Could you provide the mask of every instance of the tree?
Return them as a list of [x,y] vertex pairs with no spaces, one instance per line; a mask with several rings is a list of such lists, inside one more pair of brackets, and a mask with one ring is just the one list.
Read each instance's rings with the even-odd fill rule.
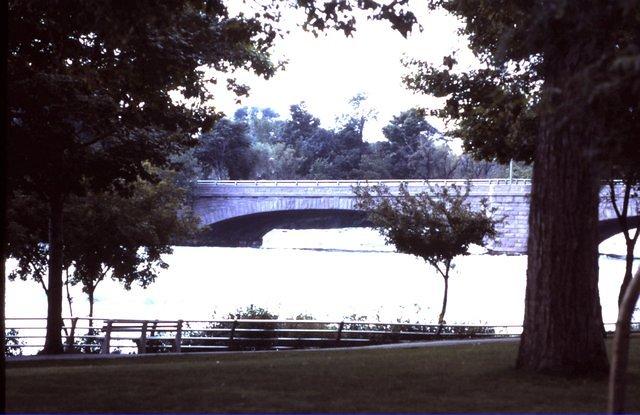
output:
[[248,133],[253,143],[270,143],[275,142],[276,138],[281,134],[281,130],[284,122],[279,119],[279,114],[270,108],[248,108],[244,107],[236,111],[234,118],[235,121],[244,121],[248,126]]
[[196,150],[195,155],[201,166],[204,179],[227,179],[236,180],[248,179],[252,177],[258,160],[258,156],[252,146],[248,133],[248,125],[242,121],[234,121],[224,118],[217,122],[211,131],[201,134],[200,143]]
[[[634,138],[640,130],[637,97],[640,92],[640,62],[639,3],[625,0],[605,3],[595,1],[575,2],[555,1],[545,2],[433,0],[430,7],[441,7],[462,19],[469,46],[481,63],[481,68],[464,72],[454,68],[457,62],[453,56],[446,57],[440,69],[424,62],[413,62],[415,72],[405,80],[411,88],[447,98],[439,114],[456,122],[457,129],[452,133],[463,138],[465,149],[484,159],[534,161],[529,227],[527,282],[524,327],[517,364],[522,369],[561,374],[605,374],[608,366],[602,331],[602,318],[598,291],[597,210],[602,170],[609,162],[637,152]],[[570,221],[566,215],[571,208]]]
[[280,172],[276,172],[275,148],[284,123],[276,112],[269,108],[265,108],[261,109],[253,107],[252,108],[242,107],[235,112],[234,117],[234,121],[238,123],[243,123],[247,125],[247,135],[251,144],[252,176],[256,179],[273,179],[275,175],[280,175]]
[[360,165],[362,156],[366,150],[367,144],[363,141],[362,128],[364,124],[363,120],[357,118],[353,118],[340,129],[332,132],[329,137],[331,145],[329,149],[328,157],[331,163],[333,171],[331,178],[344,179],[354,179],[358,178],[357,171]]
[[[212,76],[202,68],[211,68],[223,73],[238,67],[247,67],[268,78],[276,69],[269,59],[268,51],[275,37],[274,28],[261,19],[230,15],[221,1],[189,1],[114,3],[109,1],[81,2],[77,1],[57,2],[31,1],[9,1],[8,33],[8,132],[7,153],[9,198],[17,191],[36,194],[48,205],[48,305],[45,353],[62,353],[61,328],[64,208],[69,195],[82,195],[86,190],[99,191],[113,187],[117,190],[125,183],[149,176],[143,163],[162,166],[170,163],[170,156],[193,144],[193,134],[212,125],[216,115],[214,111],[197,104],[209,98],[203,82]],[[246,89],[231,79],[228,86],[239,94],[246,94]],[[171,94],[178,90],[185,99],[172,99]],[[268,9],[258,16],[269,21]]]
[[163,261],[162,255],[172,254],[172,244],[177,240],[186,238],[194,232],[196,227],[196,220],[184,207],[185,190],[175,186],[173,174],[164,171],[162,180],[155,184],[143,181],[137,181],[131,184],[131,195],[124,197],[115,192],[90,193],[83,197],[71,197],[66,211],[68,217],[74,217],[74,222],[65,227],[66,242],[65,247],[65,255],[71,268],[70,283],[74,285],[80,283],[89,300],[89,317],[93,317],[94,296],[97,285],[107,277],[122,283],[127,290],[135,283],[144,288],[156,280],[159,269],[165,269],[169,266]]
[[297,173],[301,168],[303,162],[302,158],[297,155],[295,149],[287,146],[283,143],[277,143],[271,147],[271,154],[269,158],[270,172],[270,178],[284,180],[291,179],[297,177]]
[[290,106],[290,115],[291,119],[284,124],[281,135],[279,139],[289,146],[298,150],[302,143],[309,140],[320,128],[320,120],[318,119],[308,112],[304,103],[303,103]]
[[402,184],[397,194],[393,194],[386,186],[375,186],[372,193],[367,187],[356,187],[357,207],[367,212],[369,219],[385,239],[387,244],[393,244],[398,252],[414,255],[420,257],[437,270],[444,280],[444,290],[442,308],[438,320],[440,326],[444,325],[448,294],[448,281],[453,259],[460,255],[469,255],[468,249],[470,244],[484,245],[485,239],[496,237],[495,225],[497,220],[492,219],[485,200],[481,200],[478,209],[473,210],[467,199],[469,192],[468,185],[464,192],[457,186],[438,188],[432,188],[430,192],[423,192],[413,196],[408,191],[406,185]]
[[458,160],[446,143],[436,144],[438,132],[426,119],[424,111],[416,109],[411,109],[401,113],[393,118],[382,130],[390,145],[391,157],[393,161],[391,174],[395,178],[420,178],[424,179],[435,178],[451,178],[458,167]]
[[326,157],[331,149],[330,133],[324,129],[320,127],[320,120],[312,115],[306,108],[304,103],[290,106],[290,115],[291,119],[285,122],[282,127],[281,134],[277,137],[277,141],[292,149],[293,153],[301,162],[295,171],[289,172],[289,179],[300,177],[305,177],[308,173],[312,163],[316,158]]
[[361,140],[363,135],[365,125],[368,120],[376,120],[378,116],[378,111],[366,103],[368,98],[366,94],[361,92],[350,98],[348,102],[350,108],[349,113],[343,114],[336,119],[336,124],[340,126],[342,130],[349,125],[352,129],[357,132]]
[[[83,196],[70,195],[66,203],[64,214],[74,220],[65,222],[65,260],[63,266],[68,283],[75,285],[80,283],[89,300],[89,317],[93,317],[94,294],[98,284],[108,276],[123,283],[127,290],[134,282],[145,288],[156,279],[158,270],[168,267],[160,255],[172,253],[171,244],[178,239],[186,237],[195,230],[196,219],[184,208],[185,190],[175,185],[176,172],[161,172],[162,180],[156,184],[140,180],[129,185],[129,194],[125,196],[115,191],[89,192]],[[50,293],[45,280],[48,263],[48,249],[42,241],[46,230],[46,208],[33,194],[29,197],[22,195],[12,201],[11,210],[9,254],[18,259],[18,265],[8,278],[32,279],[41,285],[45,293]],[[40,221],[34,221],[31,217],[39,217]]]
[[390,143],[402,149],[406,149],[410,152],[415,152],[419,147],[422,140],[436,134],[437,130],[429,124],[425,117],[424,112],[416,109],[411,109],[401,113],[393,118],[388,125],[383,128],[383,134]]

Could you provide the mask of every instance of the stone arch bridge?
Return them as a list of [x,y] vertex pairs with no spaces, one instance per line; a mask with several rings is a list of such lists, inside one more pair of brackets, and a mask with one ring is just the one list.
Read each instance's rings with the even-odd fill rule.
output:
[[[387,185],[392,191],[404,183],[411,194],[427,191],[437,186],[470,186],[468,199],[472,206],[478,206],[481,199],[485,198],[490,208],[496,208],[495,216],[505,218],[498,226],[498,237],[486,246],[492,251],[498,253],[525,253],[528,227],[529,198],[531,183],[525,179],[490,179],[484,180],[384,180],[377,181],[351,180],[213,181],[198,181],[194,209],[204,228],[199,243],[215,246],[260,246],[264,235],[272,229],[323,229],[347,227],[361,227],[369,225],[364,212],[355,209],[356,199],[353,189],[357,186]],[[599,228],[601,241],[620,232],[614,210],[607,196],[609,189],[603,189]],[[640,217],[636,215],[640,208],[640,202],[635,198],[631,203],[629,212],[637,212],[630,222],[635,226],[640,226]]]

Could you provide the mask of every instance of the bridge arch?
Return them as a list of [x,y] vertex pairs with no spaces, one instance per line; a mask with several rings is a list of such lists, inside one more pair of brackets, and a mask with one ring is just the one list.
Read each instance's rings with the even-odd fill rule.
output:
[[[622,233],[623,231],[617,218],[612,218],[610,219],[604,219],[599,221],[598,226],[598,242],[600,243],[613,236],[619,233]],[[633,216],[627,218],[627,222],[630,229],[634,229],[640,226],[640,216]]]
[[294,209],[292,210],[282,210],[268,211],[237,216],[207,225],[200,234],[198,242],[205,245],[214,246],[259,247],[262,243],[262,238],[270,231],[274,229],[326,229],[356,227],[368,227],[372,225],[367,219],[364,212],[352,209]]

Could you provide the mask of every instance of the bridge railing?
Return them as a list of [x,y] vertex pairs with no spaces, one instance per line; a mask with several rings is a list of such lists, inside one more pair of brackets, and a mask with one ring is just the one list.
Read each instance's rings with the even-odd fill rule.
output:
[[[492,325],[448,324],[441,327],[435,324],[402,323],[388,323],[373,321],[266,320],[244,319],[198,320],[169,320],[115,319],[75,317],[63,319],[62,335],[65,340],[65,350],[70,353],[151,353],[238,350],[255,350],[340,347],[451,339],[518,337],[522,331],[522,326],[506,324]],[[6,318],[5,355],[32,354],[44,346],[46,318]],[[606,331],[611,334],[615,328],[615,323],[604,324]],[[640,321],[631,324],[635,333],[640,333]]]
[[247,186],[270,187],[282,187],[303,186],[308,187],[317,186],[332,187],[336,186],[345,187],[362,186],[385,185],[389,187],[396,187],[403,183],[409,186],[417,186],[438,185],[442,186],[457,185],[464,185],[467,183],[474,185],[496,185],[500,184],[525,185],[531,185],[531,179],[474,179],[470,180],[458,179],[434,179],[426,180],[409,179],[405,180],[397,179],[392,180],[198,180],[198,184],[220,186]]

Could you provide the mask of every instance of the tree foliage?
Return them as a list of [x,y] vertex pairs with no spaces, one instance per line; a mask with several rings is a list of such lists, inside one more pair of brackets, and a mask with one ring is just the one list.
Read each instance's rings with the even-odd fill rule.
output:
[[[242,108],[236,112],[233,120],[225,118],[218,122],[211,132],[203,135],[195,154],[201,166],[200,178],[237,179],[328,179],[468,178],[473,179],[482,178],[507,177],[506,167],[493,162],[474,160],[466,155],[456,155],[439,133],[427,120],[424,111],[412,109],[398,113],[383,130],[381,140],[374,142],[365,142],[362,135],[365,124],[373,115],[364,102],[365,96],[359,95],[353,98],[351,111],[342,115],[333,129],[327,129],[321,126],[319,119],[309,112],[303,104],[291,106],[290,119],[284,121],[272,109]],[[527,172],[520,172],[519,177],[527,177]]]
[[91,193],[81,198],[72,198],[69,203],[67,216],[76,218],[66,229],[67,242],[65,246],[65,254],[72,270],[70,282],[74,285],[79,283],[89,298],[90,306],[90,316],[93,315],[94,292],[100,282],[107,277],[120,282],[128,290],[134,283],[144,288],[155,281],[159,271],[168,267],[161,256],[172,253],[172,245],[176,240],[187,237],[195,230],[197,221],[184,207],[185,190],[177,187],[173,181],[172,173],[165,172],[161,181],[157,183],[138,181],[131,184],[131,194],[126,198],[114,192]]
[[193,142],[191,135],[212,122],[216,114],[206,107],[189,105],[171,98],[172,91],[179,90],[185,99],[208,98],[203,84],[210,76],[204,67],[225,71],[230,68],[248,66],[267,77],[275,71],[265,50],[271,45],[270,36],[256,19],[230,16],[224,6],[217,2],[170,2],[159,5],[145,1],[128,4],[99,1],[88,7],[84,3],[22,1],[9,4],[10,51],[9,56],[10,137],[8,150],[12,185],[40,189],[44,195],[56,191],[66,194],[83,191],[86,183],[103,188],[113,185],[114,178],[132,180],[149,174],[142,163],[164,164],[170,155]]
[[418,256],[434,267],[443,278],[445,285],[442,309],[438,321],[440,325],[444,324],[448,292],[448,281],[453,259],[461,255],[468,255],[470,244],[484,245],[485,241],[496,236],[495,226],[497,221],[492,218],[485,199],[481,200],[478,207],[474,209],[468,201],[469,186],[463,190],[457,186],[447,187],[433,187],[429,191],[411,195],[406,186],[402,184],[396,193],[384,186],[376,186],[371,190],[366,187],[356,187],[357,207],[367,212],[369,220],[385,239],[386,243],[394,245],[398,252]]
[[464,151],[480,159],[497,160],[503,163],[513,160],[529,163],[533,161],[534,145],[538,127],[534,109],[539,100],[539,90],[535,79],[528,72],[512,74],[507,68],[484,68],[461,73],[453,70],[456,60],[454,56],[446,56],[441,67],[435,67],[428,62],[412,61],[408,64],[414,72],[404,79],[410,89],[446,98],[445,106],[432,112],[435,115],[454,122],[454,127],[446,133],[450,136],[462,139]]
[[253,177],[256,164],[256,152],[252,151],[249,137],[247,124],[223,118],[216,123],[212,130],[201,135],[199,145],[196,150],[195,155],[201,166],[203,178],[210,179],[247,179]]
[[[177,239],[186,237],[196,229],[196,219],[183,207],[187,191],[175,185],[175,172],[159,172],[163,179],[156,183],[139,180],[128,185],[128,192],[126,196],[114,191],[89,192],[83,196],[70,196],[65,207],[65,216],[74,219],[65,222],[65,255],[63,267],[71,285],[81,284],[89,300],[89,315],[93,316],[94,293],[99,283],[108,277],[121,282],[127,290],[135,283],[145,287],[154,281],[159,270],[167,267],[161,256],[172,252],[171,244]],[[9,276],[10,279],[31,279],[39,283],[48,294],[48,288],[45,280],[48,264],[48,249],[44,242],[46,233],[46,209],[38,197],[22,195],[11,202],[10,209],[17,214],[11,215],[9,244],[7,253],[18,260],[18,265]]]

